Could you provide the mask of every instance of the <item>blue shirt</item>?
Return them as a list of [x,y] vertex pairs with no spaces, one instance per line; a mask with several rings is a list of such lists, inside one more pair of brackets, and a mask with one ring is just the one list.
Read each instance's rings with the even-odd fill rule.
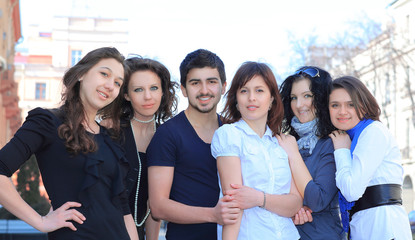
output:
[[[206,143],[199,137],[194,129],[191,125],[183,111],[162,125],[158,128],[147,149],[148,166],[165,166],[174,167],[174,175],[170,195],[170,199],[190,206],[209,207],[215,207],[218,201],[219,195],[219,187],[217,173],[216,160],[212,156],[210,152],[210,144]],[[216,223],[192,224],[177,224],[169,221],[166,236],[167,239],[216,239]],[[220,120],[218,115],[219,126],[221,124]]]
[[[241,164],[241,169],[243,185],[260,190],[270,194],[289,194],[291,185],[291,173],[287,155],[283,148],[279,145],[278,140],[272,136],[271,130],[267,127],[266,131],[262,139],[253,131],[245,121],[241,119],[237,123],[223,125],[214,134],[212,142],[212,154],[214,157],[227,156],[234,156],[239,157]],[[244,210],[238,237],[239,240],[246,239],[259,239],[263,240],[270,239],[299,239],[299,235],[291,218],[283,217],[259,207],[254,207],[249,209]],[[221,239],[221,226],[218,229],[218,238]]]
[[313,221],[302,225],[297,225],[297,228],[300,234],[302,240],[333,239],[346,239],[346,235],[342,231],[342,227],[338,203],[338,190],[336,186],[335,175],[336,170],[333,152],[334,151],[333,144],[330,138],[323,139],[319,139],[311,155],[309,153],[309,149],[301,149],[300,152],[305,163],[313,179],[307,185],[305,189],[303,205],[308,206],[312,211]]

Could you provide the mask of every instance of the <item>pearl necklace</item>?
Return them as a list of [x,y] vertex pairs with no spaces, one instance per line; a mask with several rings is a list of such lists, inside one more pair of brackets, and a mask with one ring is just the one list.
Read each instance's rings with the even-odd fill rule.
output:
[[142,120],[141,120],[133,116],[133,120],[134,120],[141,123],[149,123],[155,120],[155,115],[153,115],[153,117],[149,120],[144,120],[146,121]]
[[[146,214],[142,221],[139,223],[138,224],[137,215],[139,188],[140,184],[141,176],[142,165],[140,155],[138,149],[137,150],[137,154],[139,166],[139,169],[137,181],[137,186],[135,198],[134,210],[134,220],[135,224],[137,227],[141,227],[144,224],[150,213],[150,209],[148,209]],[[135,141],[135,137],[133,125],[131,121],[130,121],[132,133]],[[156,131],[156,122],[153,120],[155,119],[154,115],[151,121],[154,121],[154,132]],[[133,118],[133,119],[139,122],[143,122],[144,123],[144,121],[139,120],[134,117]],[[146,122],[145,123],[149,123],[150,121]]]

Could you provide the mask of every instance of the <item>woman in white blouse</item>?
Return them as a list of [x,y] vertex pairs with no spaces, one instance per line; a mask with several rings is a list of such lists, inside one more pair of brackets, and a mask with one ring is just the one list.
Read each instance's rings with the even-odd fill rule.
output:
[[238,70],[233,78],[231,86],[227,94],[227,101],[223,112],[226,124],[221,127],[215,132],[211,146],[212,155],[217,159],[217,163],[222,191],[221,195],[226,195],[227,191],[238,185],[248,186],[247,196],[243,197],[244,202],[235,201],[239,208],[243,209],[236,224],[222,226],[218,226],[218,239],[299,239],[298,231],[290,218],[297,213],[302,204],[302,199],[292,179],[287,154],[279,144],[276,136],[280,133],[283,116],[283,108],[276,80],[270,68],[265,63],[246,62]]
[[408,217],[403,209],[401,196],[402,192],[403,172],[399,147],[386,127],[378,120],[381,112],[376,100],[361,81],[353,77],[346,76],[333,80],[329,101],[329,110],[332,123],[338,130],[333,132],[330,136],[332,138],[335,150],[334,154],[337,169],[336,176],[336,184],[345,198],[344,206],[349,207],[351,220],[350,225],[350,235],[353,240],[370,239],[391,240],[412,239],[410,229]]

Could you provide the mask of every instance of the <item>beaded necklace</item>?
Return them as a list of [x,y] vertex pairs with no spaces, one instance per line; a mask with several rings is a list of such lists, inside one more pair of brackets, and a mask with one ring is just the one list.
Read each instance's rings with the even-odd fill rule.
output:
[[134,120],[141,123],[149,123],[155,120],[155,115],[153,115],[153,117],[151,119],[147,120],[141,120],[133,116],[133,120]]
[[[137,181],[137,186],[135,198],[134,210],[134,220],[135,224],[137,227],[141,227],[144,224],[150,213],[150,209],[148,209],[146,214],[142,221],[139,223],[138,224],[137,215],[139,189],[141,176],[142,165],[140,155],[138,149],[137,150],[137,154],[139,166],[139,169]],[[133,126],[132,121],[130,121],[132,131],[134,139],[135,139],[134,129]],[[156,124],[154,116],[151,120],[154,121],[154,133],[156,130]],[[137,121],[135,117],[133,119]]]

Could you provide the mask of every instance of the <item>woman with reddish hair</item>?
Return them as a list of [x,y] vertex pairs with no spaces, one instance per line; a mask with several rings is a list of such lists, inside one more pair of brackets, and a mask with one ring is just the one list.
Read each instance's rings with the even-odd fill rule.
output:
[[221,187],[221,195],[229,195],[236,206],[243,210],[239,215],[237,223],[230,225],[218,226],[218,239],[299,239],[299,235],[291,218],[301,207],[302,199],[292,179],[287,154],[279,144],[277,137],[280,133],[283,116],[283,108],[276,80],[270,68],[265,63],[246,62],[239,68],[234,77],[230,88],[227,94],[227,101],[223,112],[225,124],[216,131],[213,137],[211,148],[212,155],[216,157]]

